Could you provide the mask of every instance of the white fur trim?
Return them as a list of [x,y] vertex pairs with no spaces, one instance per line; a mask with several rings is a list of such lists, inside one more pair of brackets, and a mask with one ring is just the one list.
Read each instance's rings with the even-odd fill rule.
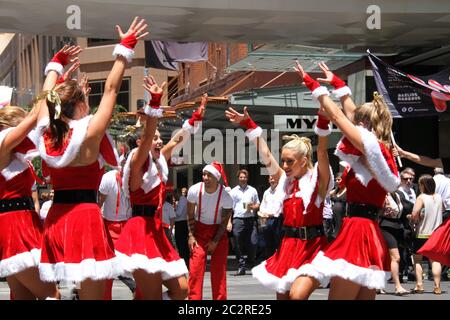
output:
[[64,72],[64,68],[62,64],[55,62],[49,62],[46,67],[44,73],[46,75],[52,70],[57,72],[61,77]]
[[360,156],[359,155],[347,154],[343,152],[343,151],[339,149],[339,145],[341,142],[341,140],[338,144],[334,153],[337,156],[343,161],[347,162],[350,166],[354,163],[359,160]]
[[338,89],[332,91],[332,95],[333,94],[335,98],[339,99],[344,96],[348,95],[350,96],[352,95],[352,91],[351,90],[348,86],[345,86]]
[[197,133],[197,132],[201,126],[201,121],[196,121],[194,122],[194,126],[190,125],[189,120],[185,120],[183,123],[182,128],[191,134],[193,134]]
[[314,278],[321,283],[322,286],[327,287],[330,278],[321,273],[317,270],[310,264],[306,264],[301,266],[297,269],[291,267],[286,274],[280,278],[268,272],[266,268],[266,261],[264,261],[252,269],[252,274],[253,278],[257,279],[262,285],[282,294],[286,293],[290,291],[292,285],[298,277],[303,276],[308,276]]
[[68,123],[70,128],[74,129],[73,130],[70,140],[64,153],[60,156],[51,156],[47,154],[43,134],[47,128],[49,123],[49,119],[47,118],[42,119],[38,124],[37,128],[40,135],[38,143],[38,147],[41,158],[51,167],[58,168],[66,167],[75,159],[79,152],[81,146],[86,136],[90,120],[92,119],[92,114],[79,120],[72,120]]
[[93,280],[113,279],[122,274],[123,273],[123,269],[118,258],[116,257],[102,261],[97,261],[94,259],[87,259],[83,260],[79,263],[69,263],[59,262],[55,264],[47,263],[39,263],[39,271],[41,280],[45,282],[54,282],[63,280],[68,281],[81,282],[89,278]]
[[329,96],[329,92],[327,88],[323,86],[319,86],[319,87],[312,91],[312,96],[314,101],[317,101],[319,96],[325,95]]
[[375,174],[375,178],[378,182],[386,191],[391,192],[395,191],[398,187],[400,183],[400,177],[392,172],[385,159],[383,155],[378,141],[374,134],[362,127],[358,126],[363,144],[366,158],[368,163],[372,170],[371,171]]
[[314,127],[314,132],[319,136],[328,136],[332,131],[332,126],[330,122],[328,125],[328,129],[324,129],[317,127],[317,123]]
[[133,57],[134,57],[135,51],[120,44],[116,44],[113,51],[113,57],[116,58],[117,58],[118,55],[123,56],[129,63],[131,62]]
[[202,171],[206,171],[210,173],[219,181],[220,181],[221,175],[219,171],[213,166],[209,164],[205,166]]
[[18,273],[31,267],[38,267],[41,255],[41,250],[36,248],[29,251],[17,254],[6,259],[0,260],[0,277],[7,277]]
[[[156,166],[153,163],[151,153],[149,153],[149,165],[143,176],[143,180],[141,186],[145,193],[147,193],[156,187],[161,183]],[[137,147],[130,152],[123,170],[123,178],[122,182],[124,194],[128,197],[130,193],[129,188],[129,181],[131,173],[131,161],[133,154],[137,151]],[[162,154],[157,161],[159,166],[161,170],[161,174],[163,178],[163,182],[166,182],[168,179],[168,166],[164,156]]]
[[262,128],[258,126],[259,127],[257,127],[253,129],[247,129],[245,133],[250,142],[254,140],[262,135]]
[[129,256],[118,251],[115,251],[117,258],[119,258],[123,267],[125,271],[131,273],[137,269],[142,269],[151,274],[161,272],[163,280],[167,280],[185,275],[189,272],[183,259],[181,259],[169,262],[160,257],[150,259],[146,256],[141,254],[133,254]]
[[148,105],[147,105],[144,110],[144,113],[149,116],[152,117],[161,118],[163,115],[163,110],[159,108],[157,109],[153,108]]
[[364,268],[350,263],[343,259],[333,260],[325,256],[321,250],[310,264],[320,273],[327,277],[331,278],[337,276],[353,282],[370,289],[384,289],[391,273],[375,269],[377,268]]
[[8,164],[9,165],[2,170],[1,169],[1,174],[2,174],[6,181],[8,181],[12,179],[29,168],[28,165],[19,159],[14,159]]

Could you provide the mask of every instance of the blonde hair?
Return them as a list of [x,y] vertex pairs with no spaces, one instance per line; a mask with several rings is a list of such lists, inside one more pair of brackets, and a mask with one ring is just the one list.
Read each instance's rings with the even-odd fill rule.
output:
[[357,124],[361,122],[364,124],[369,131],[373,131],[379,140],[385,144],[389,149],[392,145],[391,134],[393,119],[388,107],[383,98],[378,92],[374,92],[374,97],[373,101],[364,104],[355,110],[354,118],[354,122]]
[[300,157],[305,156],[307,159],[307,166],[310,170],[311,169],[313,168],[312,159],[312,152],[313,154],[311,141],[309,138],[305,137],[301,137],[295,134],[291,135],[286,135],[282,137],[282,139],[288,141],[284,146],[283,144],[282,150],[287,149],[295,151],[299,156]]
[[0,109],[0,128],[15,127],[26,117],[27,113],[23,108],[15,106],[7,106]]

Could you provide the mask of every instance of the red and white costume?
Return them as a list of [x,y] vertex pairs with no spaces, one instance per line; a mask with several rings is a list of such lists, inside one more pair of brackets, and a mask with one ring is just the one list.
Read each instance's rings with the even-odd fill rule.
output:
[[167,238],[162,225],[162,208],[165,197],[165,186],[168,176],[168,167],[165,159],[162,155],[154,162],[150,153],[148,158],[144,165],[143,170],[145,171],[141,187],[135,191],[129,191],[129,183],[131,171],[130,166],[133,155],[137,149],[134,149],[130,154],[124,167],[123,182],[123,192],[130,197],[131,206],[150,206],[154,207],[154,215],[150,216],[134,216],[128,220],[115,245],[116,256],[120,259],[121,264],[125,271],[131,273],[137,269],[142,269],[151,274],[161,272],[163,280],[167,280],[187,274],[188,270],[184,261],[180,257]]
[[442,264],[450,267],[450,219],[447,219],[444,223],[435,230],[433,232],[430,237],[425,243],[418,251],[418,253]]
[[[358,216],[345,217],[340,231],[336,239],[324,252],[320,252],[312,263],[318,272],[322,273],[327,277],[340,277],[371,289],[383,289],[390,273],[390,261],[388,249],[376,220]],[[376,137],[373,133],[361,127],[357,127],[361,134],[361,138],[364,146],[365,156],[345,137],[338,143],[335,154],[350,165],[350,169],[343,181],[347,189],[347,203],[370,205],[377,208],[382,208],[384,203],[387,192],[391,192],[396,190],[400,182],[397,168],[391,153]]]
[[[203,300],[203,289],[204,273],[206,269],[207,244],[214,239],[222,221],[222,209],[232,209],[233,205],[233,201],[225,186],[219,184],[217,189],[214,193],[210,194],[205,191],[204,183],[200,182],[190,187],[188,191],[187,200],[191,203],[196,204],[196,209],[194,235],[198,245],[192,252],[189,264],[190,268],[189,285],[189,300]],[[211,272],[211,283],[213,298],[215,300],[227,300],[226,272],[228,251],[228,237],[225,231],[211,256],[211,262],[210,266]],[[205,169],[210,166],[209,164]]]
[[[327,245],[327,237],[323,234],[320,236],[306,240],[296,237],[290,237],[284,236],[278,249],[273,256],[252,269],[252,275],[265,286],[283,294],[289,292],[294,281],[300,276],[310,276],[323,283],[323,275],[315,271],[310,264],[316,255],[320,250],[324,250]],[[313,169],[308,171],[299,179],[288,179],[284,173],[281,177],[277,187],[278,196],[284,199],[283,206],[284,221],[283,224],[286,227],[293,227],[295,228],[316,226],[323,229],[323,210],[324,202],[318,194],[319,179],[318,178],[318,164],[316,163]],[[328,193],[334,186],[334,180],[330,169],[330,179],[327,190]]]
[[[35,145],[30,138],[30,133],[18,146],[13,149],[13,158],[8,165],[0,173],[0,207],[4,206],[8,206],[7,201],[15,200],[29,204],[27,209],[23,209],[11,211],[3,208],[0,214],[0,277],[8,277],[32,267],[37,267],[39,263],[41,251],[41,245],[42,229],[39,216],[34,210],[34,206],[31,197],[32,192],[31,190],[35,180],[33,170],[30,163],[27,161],[38,155]],[[8,128],[0,132],[0,145],[2,144],[5,136],[15,128]]]
[[70,167],[69,165],[76,157],[85,138],[92,115],[78,120],[73,120],[68,123],[70,128],[66,140],[61,148],[52,148],[48,126],[48,118],[39,121],[37,129],[40,134],[38,145],[40,154],[43,161],[43,169],[47,170],[51,178],[51,182],[55,191],[55,198],[45,221],[42,248],[41,262],[39,266],[40,276],[43,281],[54,282],[61,280],[79,282],[89,278],[93,280],[113,279],[122,272],[118,259],[115,257],[111,241],[106,232],[100,209],[97,203],[90,202],[74,203],[57,203],[56,199],[58,191],[74,190],[88,190],[95,193],[98,189],[103,172],[103,166],[105,162],[113,166],[118,166],[118,157],[110,138],[106,133],[101,142],[98,160],[89,165]]

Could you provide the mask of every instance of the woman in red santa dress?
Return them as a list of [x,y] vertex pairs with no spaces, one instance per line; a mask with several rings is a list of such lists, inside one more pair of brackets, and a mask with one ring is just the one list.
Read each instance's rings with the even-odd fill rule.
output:
[[[35,175],[30,161],[38,154],[35,144],[34,136],[31,131],[36,125],[38,109],[34,109],[27,115],[26,111],[21,108],[7,105],[0,110],[0,166],[1,170],[0,175],[0,277],[6,277],[12,298],[16,300],[51,299],[59,299],[59,294],[55,284],[45,283],[40,280],[38,266],[40,260],[42,229],[39,217],[35,210],[32,198],[32,187],[35,181]],[[69,49],[65,47],[64,52]]]
[[[45,220],[41,259],[39,267],[41,279],[48,282],[56,282],[61,280],[80,282],[79,299],[102,299],[104,295],[105,279],[113,279],[122,272],[119,262],[115,256],[104,226],[100,210],[97,204],[97,193],[105,162],[117,167],[117,154],[112,146],[111,138],[105,134],[110,121],[127,63],[131,61],[137,41],[147,34],[145,20],[140,20],[136,17],[127,32],[123,33],[118,25],[117,29],[122,42],[115,47],[113,54],[115,61],[105,84],[105,90],[97,112],[92,116],[88,116],[89,108],[86,96],[88,89],[81,87],[76,81],[68,80],[45,93],[39,114],[38,131],[40,135],[38,142],[40,155],[43,161],[43,166],[48,170],[54,190],[54,200]],[[53,61],[46,67],[46,72],[55,82],[59,72],[61,74],[65,61]]]
[[[159,132],[157,128],[157,119],[162,116],[163,109],[160,105],[165,83],[160,87],[151,76],[144,79],[144,87],[151,95],[151,100],[144,110],[145,116],[140,116],[144,120],[144,128],[139,146],[131,152],[124,167],[123,186],[125,194],[129,195],[132,211],[132,217],[127,222],[115,245],[116,254],[126,272],[132,273],[137,285],[136,299],[153,300],[167,299],[182,300],[187,297],[188,287],[186,275],[188,271],[186,264],[180,257],[167,238],[162,227],[162,208],[165,198],[165,187],[168,177],[168,167],[167,163],[171,156],[173,149],[189,139],[189,135],[198,129],[203,116],[206,103],[206,96],[203,97],[200,107],[193,115],[191,119],[185,121],[181,130],[164,146]],[[163,284],[169,291],[162,292]]]
[[225,113],[231,122],[238,124],[247,129],[246,136],[257,145],[259,153],[269,172],[278,183],[276,191],[278,197],[284,199],[283,206],[284,220],[283,224],[284,234],[280,246],[273,256],[252,269],[253,276],[265,286],[276,291],[278,299],[286,299],[307,300],[311,294],[325,279],[309,265],[318,252],[326,247],[327,241],[323,226],[323,209],[325,196],[333,187],[333,180],[327,152],[328,135],[332,132],[328,121],[320,112],[315,130],[319,140],[317,150],[318,161],[313,167],[312,158],[312,146],[309,138],[294,135],[289,137],[290,141],[282,147],[281,167],[273,157],[265,141],[261,136],[262,129],[256,125],[250,117],[245,106],[243,115],[231,108]]
[[297,61],[296,70],[303,79],[306,85],[312,92],[313,97],[317,98],[330,119],[342,132],[344,136],[337,145],[335,154],[350,165],[350,170],[343,181],[347,189],[347,213],[340,231],[336,239],[324,252],[320,252],[312,263],[317,271],[332,278],[329,295],[329,299],[359,299],[366,300],[375,299],[377,289],[384,289],[389,275],[390,265],[388,249],[382,235],[377,221],[385,200],[386,194],[396,190],[400,182],[396,165],[393,158],[391,137],[392,117],[382,97],[374,92],[374,100],[357,108],[350,97],[351,92],[344,82],[331,72],[323,62],[319,64],[326,77],[317,80],[331,84],[336,89],[332,92],[340,99],[344,112],[328,97],[328,91],[319,90],[317,82],[310,77]]

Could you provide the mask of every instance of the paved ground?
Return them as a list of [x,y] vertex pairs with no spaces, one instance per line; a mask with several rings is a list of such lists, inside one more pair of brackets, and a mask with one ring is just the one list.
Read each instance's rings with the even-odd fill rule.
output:
[[[229,270],[234,270],[227,273],[228,296],[229,300],[270,300],[275,299],[275,293],[265,288],[256,281],[250,274],[243,276],[234,276],[235,269],[233,261],[230,259]],[[438,295],[433,294],[433,282],[428,280],[424,280],[425,294],[410,294],[406,296],[399,297],[394,295],[394,285],[389,283],[386,290],[387,294],[377,295],[377,300],[450,300],[450,282],[442,282],[441,287],[444,294]],[[132,298],[132,294],[126,285],[119,280],[115,280],[113,290],[113,300],[128,300]],[[205,276],[204,289],[204,298],[208,300],[212,299],[210,283],[210,275],[208,271]],[[326,300],[328,296],[328,289],[317,289],[310,298],[312,300]],[[6,282],[0,282],[0,300],[9,300],[9,290]],[[70,287],[66,286],[60,288],[64,299],[70,299]],[[414,286],[414,282],[410,281],[402,285],[407,289],[412,289]]]

